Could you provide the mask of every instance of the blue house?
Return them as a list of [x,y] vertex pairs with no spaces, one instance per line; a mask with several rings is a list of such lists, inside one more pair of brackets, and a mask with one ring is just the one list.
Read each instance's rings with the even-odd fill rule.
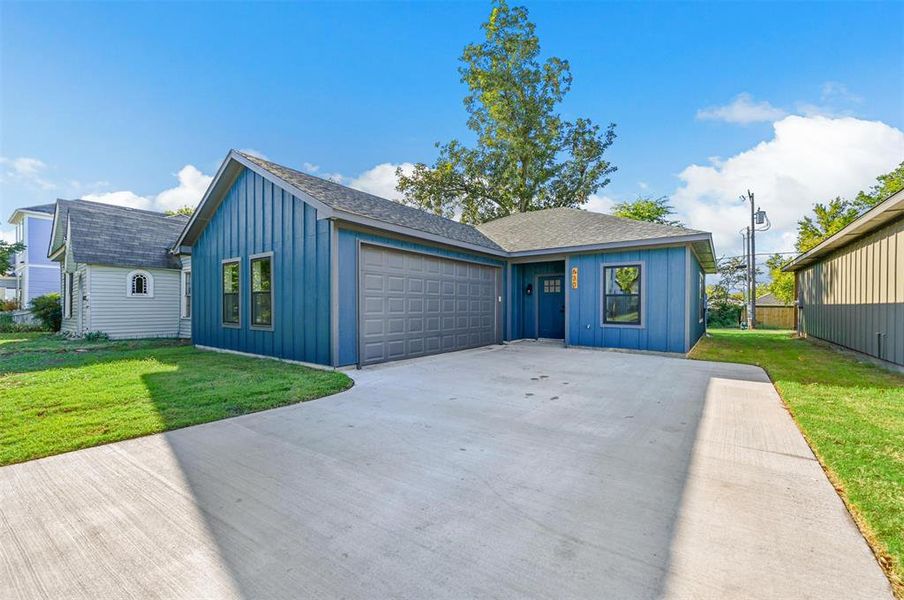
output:
[[234,150],[227,157],[172,251],[190,257],[193,271],[192,339],[201,346],[331,366],[364,365],[517,340],[544,338],[562,340],[565,345],[686,353],[703,334],[704,274],[716,270],[712,238],[707,232],[630,220],[576,209],[558,208],[513,215],[473,227],[328,181]]
[[55,203],[15,209],[8,222],[16,227],[16,241],[25,244],[25,250],[16,254],[13,260],[13,271],[17,281],[17,296],[20,309],[27,309],[30,301],[34,298],[50,293],[60,293],[60,266],[47,257],[47,251],[50,240]]

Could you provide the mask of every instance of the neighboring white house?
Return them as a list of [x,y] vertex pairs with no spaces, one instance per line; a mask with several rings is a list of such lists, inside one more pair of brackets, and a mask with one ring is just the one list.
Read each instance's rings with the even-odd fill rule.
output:
[[182,216],[169,216],[159,213],[79,200],[57,200],[48,256],[61,264],[61,283],[63,312],[62,331],[79,337],[89,332],[102,332],[114,339],[156,337],[190,337],[190,258],[173,255],[170,250],[188,219]]
[[[8,222],[16,227],[15,241],[24,244],[25,249],[13,256],[13,273],[16,279],[16,288],[15,297],[21,310],[27,310],[32,299],[50,293],[59,292],[60,272],[59,265],[49,260],[46,253],[49,241],[55,204],[46,204],[15,209]],[[8,292],[0,293],[0,299],[8,299]],[[3,286],[8,288],[8,283]]]

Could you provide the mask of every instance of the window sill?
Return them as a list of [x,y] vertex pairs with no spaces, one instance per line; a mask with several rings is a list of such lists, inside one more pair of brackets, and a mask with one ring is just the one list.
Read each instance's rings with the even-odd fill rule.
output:
[[242,324],[238,323],[221,323],[221,326],[225,328],[236,329],[240,329]]
[[270,326],[250,325],[249,329],[257,331],[266,331],[270,332],[274,331],[274,327],[272,325]]
[[607,328],[630,329],[644,329],[646,328],[644,324],[628,324],[606,323],[605,322],[600,325],[601,328]]

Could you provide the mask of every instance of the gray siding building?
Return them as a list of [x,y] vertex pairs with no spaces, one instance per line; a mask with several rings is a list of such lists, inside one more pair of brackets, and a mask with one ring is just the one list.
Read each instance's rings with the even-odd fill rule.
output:
[[886,199],[839,232],[789,263],[784,270],[795,272],[799,315],[798,329],[803,335],[815,337],[899,366],[904,366],[904,189]]

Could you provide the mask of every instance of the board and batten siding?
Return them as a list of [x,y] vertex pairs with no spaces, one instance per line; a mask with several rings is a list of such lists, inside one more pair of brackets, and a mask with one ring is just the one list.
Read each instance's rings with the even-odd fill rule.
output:
[[[246,168],[238,176],[214,214],[192,247],[193,285],[191,330],[193,342],[199,345],[326,365],[330,364],[330,226],[327,220],[318,220],[316,208]],[[272,251],[273,303],[273,327],[269,329],[250,328],[250,255]],[[238,327],[224,326],[222,322],[222,260],[235,258],[240,259],[240,323]]]
[[[705,333],[705,314],[701,317],[701,309],[705,303],[705,274],[695,253],[688,248],[687,254],[688,262],[687,296],[689,304],[688,317],[688,352]],[[700,275],[704,275],[703,292],[701,294],[700,282]]]
[[[89,320],[82,332],[99,331],[105,333],[112,339],[168,337],[177,337],[179,332],[180,271],[173,269],[140,269],[95,265],[87,266],[88,288],[87,308]],[[128,296],[129,276],[135,269],[149,273],[153,279],[153,297]]]
[[800,308],[800,329],[806,335],[828,341],[898,365],[904,365],[904,217],[894,221],[797,272],[797,285]]
[[[510,264],[511,282],[509,288],[510,299],[509,310],[510,314],[506,324],[511,324],[506,340],[532,339],[537,337],[537,306],[538,300],[537,277],[541,275],[553,275],[557,274],[566,275],[565,280],[566,287],[571,283],[565,272],[565,264],[564,260]],[[533,285],[534,291],[529,297],[525,291],[528,284]]]
[[[567,256],[566,263],[567,316],[566,345],[684,353],[690,350],[685,331],[688,321],[686,310],[688,304],[686,290],[688,267],[686,254],[689,250],[685,246],[575,255]],[[642,323],[640,327],[602,325],[602,269],[604,265],[632,264],[638,262],[642,264]],[[575,266],[578,270],[578,289],[572,289],[570,271]]]

